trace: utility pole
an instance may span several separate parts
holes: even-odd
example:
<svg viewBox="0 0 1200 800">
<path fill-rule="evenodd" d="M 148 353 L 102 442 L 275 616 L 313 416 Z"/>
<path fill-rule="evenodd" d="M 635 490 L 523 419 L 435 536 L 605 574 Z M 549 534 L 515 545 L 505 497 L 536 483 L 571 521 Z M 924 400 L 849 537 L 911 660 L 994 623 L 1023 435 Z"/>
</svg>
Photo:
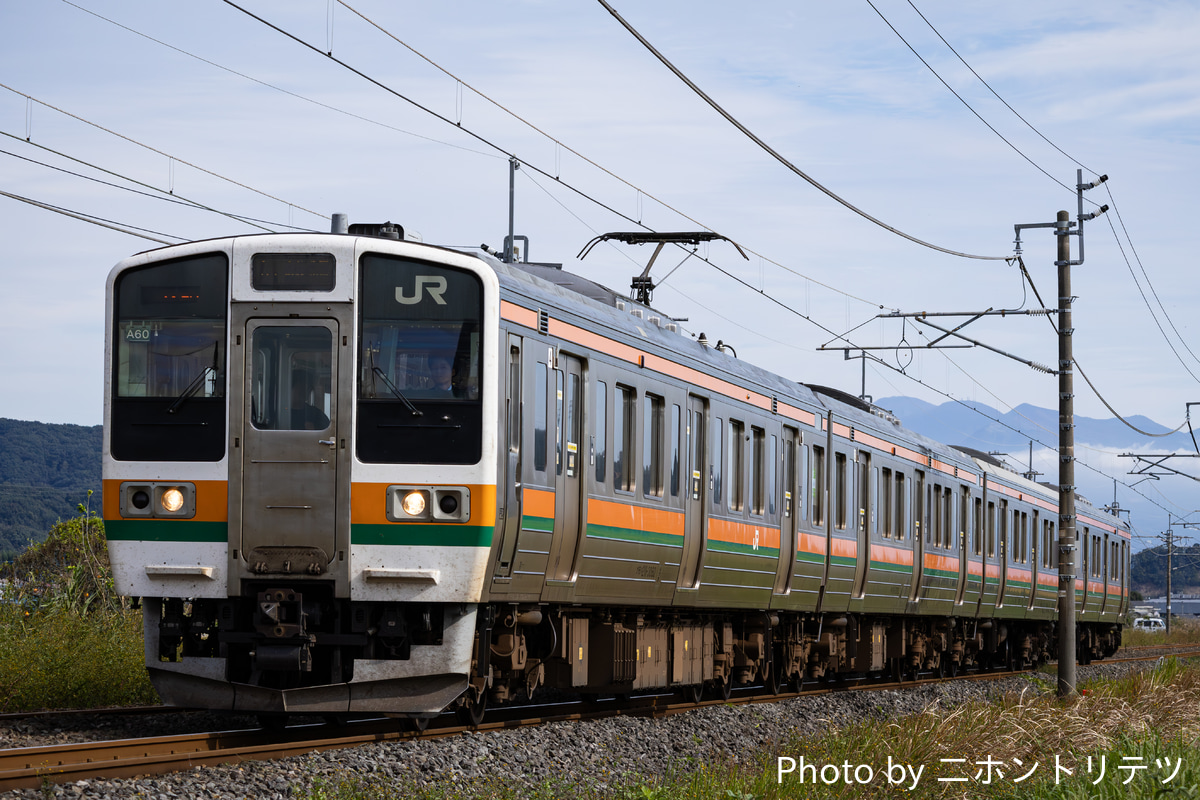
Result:
<svg viewBox="0 0 1200 800">
<path fill-rule="evenodd" d="M 1058 696 L 1074 695 L 1076 689 L 1076 664 L 1077 634 L 1075 621 L 1077 551 L 1075 489 L 1072 317 L 1071 266 L 1082 264 L 1084 259 L 1083 223 L 1107 211 L 1107 206 L 1101 206 L 1098 212 L 1085 215 L 1083 211 L 1083 192 L 1107 181 L 1107 174 L 1088 184 L 1083 183 L 1081 170 L 1077 170 L 1077 200 L 1078 204 L 1077 229 L 1072 231 L 1069 211 L 1059 210 L 1055 223 L 1015 224 L 1017 249 L 1020 253 L 1020 231 L 1025 228 L 1053 228 L 1058 241 L 1056 265 L 1058 278 L 1059 412 L 1060 419 L 1059 442 L 1059 573 L 1058 636 Z M 1079 260 L 1071 261 L 1069 239 L 1071 235 L 1079 235 Z"/>
<path fill-rule="evenodd" d="M 1075 618 L 1076 596 L 1076 524 L 1074 482 L 1073 363 L 1071 294 L 1069 213 L 1062 209 L 1057 215 L 1055 232 L 1058 239 L 1058 266 L 1059 400 L 1060 431 L 1059 436 L 1060 463 L 1059 476 L 1060 503 L 1059 548 L 1059 634 L 1058 695 L 1063 696 L 1074 694 L 1076 687 L 1076 639 Z"/>
<path fill-rule="evenodd" d="M 1173 529 L 1169 524 L 1167 535 L 1167 585 L 1166 608 L 1166 621 L 1165 619 L 1166 632 L 1169 636 L 1171 629 L 1171 601 L 1173 588 L 1172 584 L 1173 552 L 1174 539 L 1173 534 Z"/>
</svg>

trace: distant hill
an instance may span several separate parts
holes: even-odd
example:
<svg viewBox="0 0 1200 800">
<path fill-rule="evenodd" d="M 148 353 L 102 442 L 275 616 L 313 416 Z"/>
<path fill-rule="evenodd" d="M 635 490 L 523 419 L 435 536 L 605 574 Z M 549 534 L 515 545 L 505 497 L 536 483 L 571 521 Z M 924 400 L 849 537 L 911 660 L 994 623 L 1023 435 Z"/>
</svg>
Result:
<svg viewBox="0 0 1200 800">
<path fill-rule="evenodd" d="M 1057 445 L 1059 411 L 1023 404 L 1008 412 L 1003 412 L 981 403 L 969 402 L 949 402 L 938 405 L 910 397 L 888 397 L 875 401 L 877 405 L 894 413 L 905 426 L 944 443 L 971 447 L 983 451 L 1018 452 L 1027 448 L 1031 436 L 1052 447 Z M 1096 445 L 1113 450 L 1145 450 L 1150 447 L 1159 452 L 1185 450 L 1194 452 L 1195 446 L 1186 431 L 1162 438 L 1152 438 L 1141 435 L 1115 418 L 1103 419 L 1075 416 L 1075 438 L 1077 443 Z M 1156 434 L 1166 433 L 1169 429 L 1140 414 L 1127 419 L 1141 430 Z"/>
<path fill-rule="evenodd" d="M 1170 525 L 1178 526 L 1181 515 L 1195 523 L 1198 515 L 1190 509 L 1200 509 L 1200 485 L 1184 476 L 1164 476 L 1155 482 L 1127 473 L 1136 466 L 1133 459 L 1120 458 L 1120 453 L 1196 453 L 1190 434 L 1183 432 L 1160 438 L 1143 436 L 1116 419 L 1099 419 L 1076 416 L 1076 456 L 1096 469 L 1077 466 L 1075 476 L 1079 494 L 1099 506 L 1110 505 L 1115 497 L 1134 528 L 1131 586 L 1147 596 L 1160 596 L 1166 593 L 1165 556 L 1156 556 L 1153 549 L 1147 550 Z M 1052 449 L 1057 448 L 1058 412 L 1025 404 L 1005 413 L 984 404 L 949 402 L 937 405 L 910 397 L 886 397 L 875 404 L 892 412 L 907 427 L 940 442 L 1008 455 L 1007 462 L 1018 471 L 1026 470 L 1030 437 Z M 1058 455 L 1035 443 L 1035 466 L 1043 473 L 1039 480 L 1058 483 Z M 1200 574 L 1175 571 L 1174 589 L 1181 592 L 1200 585 Z M 1166 433 L 1169 429 L 1143 416 L 1129 417 L 1132 424 L 1149 433 Z M 1200 475 L 1200 464 L 1181 458 L 1170 465 L 1188 475 Z M 1200 559 L 1194 556 L 1175 563 L 1177 567 Z M 1112 477 L 1124 484 L 1114 487 Z"/>
<path fill-rule="evenodd" d="M 1167 561 L 1166 544 L 1147 549 L 1133 555 L 1131 564 L 1132 588 L 1140 592 L 1146 597 L 1160 597 L 1166 595 L 1166 579 Z M 1172 592 L 1176 594 L 1200 594 L 1200 544 L 1184 547 L 1176 546 L 1172 559 Z"/>
<path fill-rule="evenodd" d="M 50 424 L 0 418 L 0 559 L 18 552 L 32 541 L 42 541 L 54 522 L 74 515 L 78 504 L 87 502 L 87 490 L 92 489 L 91 508 L 99 512 L 101 499 L 101 462 L 102 428 L 62 424 Z"/>
</svg>

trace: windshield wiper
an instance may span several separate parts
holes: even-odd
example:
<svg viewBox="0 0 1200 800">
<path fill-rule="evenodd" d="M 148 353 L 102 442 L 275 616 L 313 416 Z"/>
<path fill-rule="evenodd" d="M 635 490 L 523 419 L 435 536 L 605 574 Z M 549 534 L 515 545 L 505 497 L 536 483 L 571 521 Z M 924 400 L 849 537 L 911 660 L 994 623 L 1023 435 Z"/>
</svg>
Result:
<svg viewBox="0 0 1200 800">
<path fill-rule="evenodd" d="M 167 410 L 167 414 L 174 414 L 187 400 L 198 392 L 210 374 L 215 377 L 218 371 L 218 345 L 215 341 L 212 367 L 205 367 L 176 398 L 172 404 Z"/>
<path fill-rule="evenodd" d="M 423 416 L 423 414 L 391 381 L 380 367 L 372 365 L 372 374 L 381 378 L 384 383 L 394 396 L 398 399 L 411 411 L 413 416 Z"/>
</svg>

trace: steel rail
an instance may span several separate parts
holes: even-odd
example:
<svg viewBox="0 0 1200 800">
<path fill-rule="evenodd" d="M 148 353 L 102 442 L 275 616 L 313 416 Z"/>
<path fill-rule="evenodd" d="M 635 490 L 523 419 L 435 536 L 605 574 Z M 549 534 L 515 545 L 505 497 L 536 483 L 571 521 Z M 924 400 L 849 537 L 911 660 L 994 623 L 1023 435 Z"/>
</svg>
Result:
<svg viewBox="0 0 1200 800">
<path fill-rule="evenodd" d="M 487 720 L 475 729 L 456 724 L 452 715 L 444 714 L 422 733 L 402 729 L 406 721 L 391 719 L 359 721 L 340 726 L 307 724 L 277 730 L 253 729 L 0 750 L 0 792 L 87 779 L 107 779 L 159 775 L 191 768 L 272 759 L 388 741 L 453 737 L 468 731 L 482 733 L 550 722 L 592 720 L 627 714 L 659 718 L 710 706 L 759 704 L 841 691 L 902 689 L 953 680 L 994 680 L 1025 674 L 1027 670 L 967 672 L 953 678 L 923 677 L 882 681 L 868 677 L 806 684 L 799 690 L 770 694 L 755 685 L 734 689 L 729 698 L 705 699 L 698 703 L 680 702 L 674 695 L 664 694 L 635 697 L 625 700 L 575 701 L 548 705 L 502 707 L 490 711 Z M 1190 651 L 1104 659 L 1101 663 L 1153 660 L 1168 655 L 1200 658 L 1200 650 L 1194 645 L 1150 645 L 1146 649 L 1194 648 Z M 105 709 L 109 713 L 120 713 L 120 709 Z"/>
</svg>

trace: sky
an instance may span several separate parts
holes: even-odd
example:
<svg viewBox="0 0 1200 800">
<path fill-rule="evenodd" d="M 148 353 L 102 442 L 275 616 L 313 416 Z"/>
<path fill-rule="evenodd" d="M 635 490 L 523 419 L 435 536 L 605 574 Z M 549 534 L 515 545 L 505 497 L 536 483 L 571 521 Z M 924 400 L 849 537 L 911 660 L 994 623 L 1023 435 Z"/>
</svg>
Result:
<svg viewBox="0 0 1200 800">
<path fill-rule="evenodd" d="M 501 247 L 508 227 L 509 153 L 522 163 L 515 182 L 515 233 L 529 237 L 529 259 L 554 262 L 622 292 L 647 262 L 651 248 L 605 244 L 579 262 L 582 247 L 600 232 L 716 230 L 742 247 L 714 241 L 685 261 L 686 251 L 665 251 L 655 266 L 655 305 L 693 335 L 732 344 L 738 356 L 799 381 L 862 391 L 862 362 L 828 346 L 913 347 L 871 351 L 866 394 L 980 402 L 999 409 L 1057 404 L 1057 380 L 989 349 L 922 350 L 938 331 L 881 314 L 1042 308 L 1015 264 L 946 254 L 897 235 L 844 207 L 782 165 L 694 94 L 595 0 L 427 3 L 246 0 L 243 7 L 280 31 L 225 2 L 6 1 L 0 11 L 0 190 L 173 242 L 293 226 L 327 231 L 331 212 L 347 213 L 352 222 L 396 221 L 435 244 Z M 1200 347 L 1193 322 L 1197 291 L 1191 176 L 1200 172 L 1200 2 L 946 2 L 939 0 L 719 3 L 703 0 L 617 1 L 616 10 L 678 68 L 756 136 L 830 192 L 890 227 L 948 251 L 993 257 L 1014 255 L 1014 225 L 1052 222 L 1060 209 L 1076 214 L 1076 170 L 1109 182 L 1086 193 L 1088 214 L 1104 203 L 1115 208 L 1084 225 L 1085 262 L 1073 269 L 1075 356 L 1104 401 L 1076 375 L 1076 412 L 1097 418 L 1142 415 L 1174 429 L 1200 394 Z M 116 261 L 159 244 L 1 195 L 0 417 L 89 425 L 102 422 L 104 282 Z M 974 321 L 962 333 L 1016 357 L 1052 367 L 1058 359 L 1055 333 L 1043 316 L 1007 315 Z M 1021 250 L 1033 284 L 1047 304 L 1056 305 L 1055 236 L 1038 228 L 1022 231 Z M 1154 488 L 1180 512 L 1197 507 L 1178 482 Z M 1095 453 L 1115 476 L 1125 469 L 1114 455 Z M 954 328 L 962 317 L 929 320 Z"/>
</svg>

